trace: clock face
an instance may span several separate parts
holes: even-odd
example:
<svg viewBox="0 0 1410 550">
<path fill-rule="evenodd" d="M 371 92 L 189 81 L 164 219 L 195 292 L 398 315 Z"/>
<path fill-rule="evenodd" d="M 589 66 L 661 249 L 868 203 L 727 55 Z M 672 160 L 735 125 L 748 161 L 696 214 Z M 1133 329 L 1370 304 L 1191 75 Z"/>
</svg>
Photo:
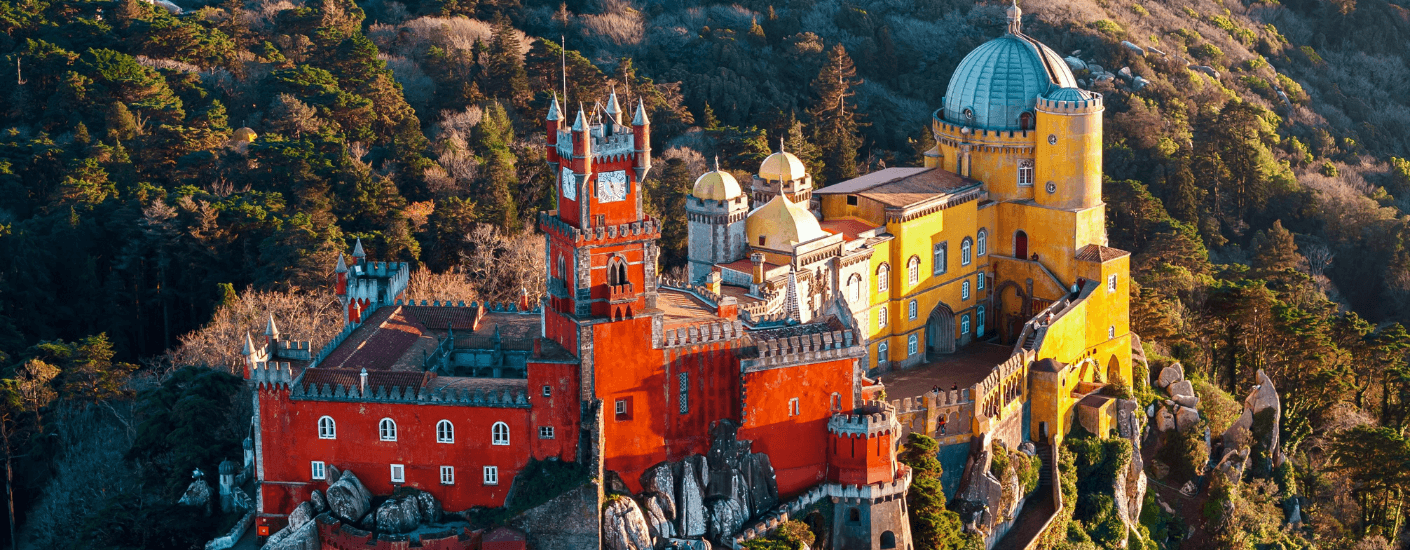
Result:
<svg viewBox="0 0 1410 550">
<path fill-rule="evenodd" d="M 571 169 L 567 167 L 563 167 L 561 171 L 561 181 L 562 193 L 564 197 L 570 200 L 576 200 L 576 188 L 577 188 L 575 175 Z"/>
<path fill-rule="evenodd" d="M 627 176 L 625 170 L 618 170 L 598 174 L 598 201 L 602 203 L 622 201 L 626 198 L 627 190 Z"/>
</svg>

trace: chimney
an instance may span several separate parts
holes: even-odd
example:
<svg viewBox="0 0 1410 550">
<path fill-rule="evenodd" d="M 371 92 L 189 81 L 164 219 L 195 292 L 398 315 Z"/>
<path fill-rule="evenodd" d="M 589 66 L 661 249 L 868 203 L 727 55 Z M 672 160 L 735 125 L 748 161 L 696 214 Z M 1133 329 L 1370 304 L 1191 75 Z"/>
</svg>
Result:
<svg viewBox="0 0 1410 550">
<path fill-rule="evenodd" d="M 361 395 L 366 396 L 367 394 L 367 389 L 368 373 L 366 369 L 362 367 L 360 374 L 360 391 Z"/>
<path fill-rule="evenodd" d="M 762 285 L 764 282 L 764 254 L 756 252 L 750 255 L 750 259 L 753 264 L 753 285 Z"/>
<path fill-rule="evenodd" d="M 722 275 L 719 267 L 714 267 L 711 272 L 707 276 L 707 285 L 710 291 L 717 296 L 721 294 L 722 290 Z"/>
</svg>

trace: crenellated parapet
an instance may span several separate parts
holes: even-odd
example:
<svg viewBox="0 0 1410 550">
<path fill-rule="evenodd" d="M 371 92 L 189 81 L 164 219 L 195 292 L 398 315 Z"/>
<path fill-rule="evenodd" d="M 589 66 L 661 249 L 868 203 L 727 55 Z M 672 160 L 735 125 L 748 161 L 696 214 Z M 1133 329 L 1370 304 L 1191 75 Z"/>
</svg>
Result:
<svg viewBox="0 0 1410 550">
<path fill-rule="evenodd" d="M 745 337 L 745 330 L 743 324 L 737 320 L 732 322 L 721 322 L 690 326 L 677 329 L 666 330 L 662 332 L 661 347 L 667 348 L 698 345 L 721 342 L 731 342 Z"/>
<path fill-rule="evenodd" d="M 835 414 L 829 419 L 827 428 L 829 433 L 842 437 L 848 437 L 869 438 L 888 434 L 899 435 L 900 425 L 891 406 L 883 401 L 869 401 L 859 408 L 860 414 Z"/>
<path fill-rule="evenodd" d="M 250 370 L 250 382 L 254 383 L 257 389 L 287 389 L 294 379 L 291 364 L 287 362 L 260 362 L 253 365 Z"/>
<path fill-rule="evenodd" d="M 660 222 L 649 219 L 623 224 L 591 227 L 585 230 L 574 227 L 562 221 L 558 216 L 556 211 L 547 211 L 539 214 L 540 227 L 543 231 L 555 233 L 580 246 L 586 246 L 612 244 L 616 241 L 660 239 Z"/>
<path fill-rule="evenodd" d="M 431 388 L 413 386 L 379 385 L 365 389 L 357 385 L 328 383 L 320 384 L 306 384 L 301 380 L 292 385 L 290 398 L 296 400 L 335 401 L 457 406 L 512 408 L 530 408 L 526 387 L 502 388 L 453 388 L 449 387 Z"/>
<path fill-rule="evenodd" d="M 1038 111 L 1059 114 L 1084 114 L 1101 112 L 1103 108 L 1103 98 L 1101 94 L 1093 92 L 1086 92 L 1087 98 L 1076 100 L 1058 100 L 1039 97 L 1035 100 Z"/>
<path fill-rule="evenodd" d="M 852 331 L 845 330 L 770 338 L 769 332 L 760 332 L 753 334 L 758 357 L 742 361 L 741 367 L 744 372 L 751 372 L 800 364 L 845 359 L 854 359 L 862 356 L 865 351 L 861 346 L 857 345 Z"/>
<path fill-rule="evenodd" d="M 311 341 L 279 341 L 274 343 L 275 347 L 275 357 L 283 359 L 302 361 L 306 361 L 311 360 Z"/>
<path fill-rule="evenodd" d="M 766 536 L 791 519 L 801 518 L 808 509 L 823 499 L 829 499 L 836 503 L 876 504 L 904 498 L 912 481 L 912 473 L 906 465 L 899 465 L 894 479 L 866 485 L 856 485 L 837 483 L 826 483 L 815 486 L 789 502 L 783 503 L 761 515 L 759 519 L 745 527 L 733 537 L 731 548 L 739 549 L 747 541 Z"/>
<path fill-rule="evenodd" d="M 688 281 L 683 280 L 664 275 L 658 277 L 658 288 L 667 288 L 674 289 L 694 294 L 712 307 L 717 306 L 722 298 L 721 295 L 711 290 L 708 286 L 695 284 Z"/>
</svg>

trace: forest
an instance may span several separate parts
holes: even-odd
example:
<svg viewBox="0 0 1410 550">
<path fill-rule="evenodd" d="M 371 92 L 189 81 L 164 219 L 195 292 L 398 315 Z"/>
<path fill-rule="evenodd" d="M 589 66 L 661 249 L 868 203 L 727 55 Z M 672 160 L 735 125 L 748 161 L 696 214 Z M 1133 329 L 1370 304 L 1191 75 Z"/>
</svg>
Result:
<svg viewBox="0 0 1410 550">
<path fill-rule="evenodd" d="M 711 157 L 742 178 L 782 141 L 823 186 L 887 166 L 916 165 L 933 140 L 926 128 L 955 66 L 968 51 L 1003 32 L 1005 3 L 946 0 L 741 0 L 737 2 L 626 0 L 0 0 L 0 265 L 0 436 L 11 511 L 0 544 L 90 548 L 189 548 L 209 538 L 218 527 L 174 505 L 191 472 L 237 455 L 250 411 L 235 371 L 240 340 L 272 314 L 286 333 L 326 343 L 340 320 L 328 285 L 336 258 L 360 238 L 372 259 L 413 264 L 412 298 L 504 301 L 543 293 L 542 238 L 532 225 L 537 211 L 554 208 L 541 121 L 555 93 L 569 109 L 590 108 L 611 89 L 650 113 L 657 166 L 647 183 L 648 211 L 663 222 L 663 270 L 684 263 L 684 197 Z M 1146 341 L 1153 364 L 1182 363 L 1212 405 L 1237 401 L 1262 368 L 1283 396 L 1282 452 L 1290 458 L 1276 488 L 1250 483 L 1227 491 L 1239 514 L 1209 514 L 1205 536 L 1218 548 L 1399 548 L 1407 538 L 1404 505 L 1410 493 L 1410 337 L 1402 327 L 1410 313 L 1410 7 L 1402 0 L 1034 0 L 1024 3 L 1024 30 L 1061 53 L 1129 72 L 1112 80 L 1081 68 L 1077 76 L 1105 97 L 1105 197 L 1110 245 L 1133 252 L 1133 328 Z M 930 494 L 919 509 L 932 547 L 959 547 L 942 499 Z M 1115 548 L 1126 541 L 1084 535 L 1086 518 L 1074 518 L 1052 548 Z M 1296 494 L 1309 519 L 1297 529 L 1283 528 L 1279 506 Z M 1207 428 L 1219 434 L 1233 419 L 1226 411 L 1201 410 Z"/>
</svg>

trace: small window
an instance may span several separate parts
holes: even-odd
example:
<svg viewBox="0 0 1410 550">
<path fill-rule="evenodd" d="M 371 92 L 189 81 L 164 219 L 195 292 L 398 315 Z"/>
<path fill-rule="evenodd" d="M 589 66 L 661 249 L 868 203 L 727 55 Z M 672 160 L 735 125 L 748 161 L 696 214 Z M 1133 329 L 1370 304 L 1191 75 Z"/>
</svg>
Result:
<svg viewBox="0 0 1410 550">
<path fill-rule="evenodd" d="M 1107 285 L 1107 290 L 1110 292 L 1115 292 L 1117 289 L 1118 275 L 1113 274 L 1108 276 Z"/>
<path fill-rule="evenodd" d="M 878 292 L 886 292 L 889 288 L 889 265 L 883 262 L 877 269 L 876 276 L 877 274 L 877 288 Z"/>
<path fill-rule="evenodd" d="M 947 272 L 947 243 L 938 243 L 933 246 L 933 274 L 938 275 Z"/>
<path fill-rule="evenodd" d="M 878 345 L 877 351 L 877 356 L 878 366 L 889 361 L 888 344 L 883 342 Z"/>
<path fill-rule="evenodd" d="M 858 196 L 850 194 L 847 197 L 847 205 L 854 206 L 858 205 Z"/>
<path fill-rule="evenodd" d="M 1024 159 L 1018 161 L 1018 172 L 1017 177 L 1019 186 L 1032 186 L 1034 182 L 1034 164 L 1032 159 Z"/>
<path fill-rule="evenodd" d="M 627 404 L 625 399 L 620 399 L 615 401 L 615 415 L 627 415 Z"/>
<path fill-rule="evenodd" d="M 977 234 L 976 243 L 976 256 L 984 256 L 987 252 L 987 230 L 983 229 L 979 229 Z"/>
<path fill-rule="evenodd" d="M 1108 334 L 1108 338 L 1113 340 L 1116 336 L 1116 331 L 1114 325 L 1113 326 L 1109 326 Z"/>
<path fill-rule="evenodd" d="M 970 299 L 971 291 L 971 286 L 969 280 L 963 280 L 961 288 L 961 296 L 962 300 L 966 300 Z"/>
<path fill-rule="evenodd" d="M 880 548 L 884 550 L 893 549 L 897 547 L 896 536 L 892 531 L 884 531 L 880 538 Z"/>
<path fill-rule="evenodd" d="M 552 393 L 551 386 L 545 384 L 542 388 L 542 396 L 547 397 L 551 397 Z"/>
<path fill-rule="evenodd" d="M 981 305 L 977 307 L 976 316 L 976 325 L 975 329 L 977 337 L 983 337 L 985 332 L 986 320 L 986 313 L 985 306 Z"/>
<path fill-rule="evenodd" d="M 510 438 L 509 429 L 506 423 L 502 422 L 495 422 L 492 427 L 492 445 L 510 445 Z"/>
<path fill-rule="evenodd" d="M 848 513 L 848 521 L 854 523 L 860 522 L 860 516 L 858 508 L 851 508 Z"/>
<path fill-rule="evenodd" d="M 961 248 L 961 259 L 962 265 L 966 266 L 972 264 L 972 240 L 967 237 L 962 241 Z"/>
<path fill-rule="evenodd" d="M 912 334 L 908 336 L 908 341 L 907 350 L 908 356 L 913 356 L 917 354 L 918 350 L 918 334 Z"/>
<path fill-rule="evenodd" d="M 687 414 L 689 411 L 689 377 L 688 373 L 678 373 L 679 410 L 679 414 Z"/>
<path fill-rule="evenodd" d="M 552 426 L 540 426 L 538 430 L 540 439 L 555 439 L 555 428 Z"/>
<path fill-rule="evenodd" d="M 483 466 L 483 480 L 485 485 L 498 485 L 498 471 L 497 466 Z"/>
<path fill-rule="evenodd" d="M 918 256 L 912 256 L 908 262 L 908 277 L 910 285 L 915 285 L 919 283 L 920 275 L 920 261 Z"/>
<path fill-rule="evenodd" d="M 766 244 L 766 236 L 762 235 L 760 235 L 758 239 L 758 245 L 761 246 L 765 246 Z"/>
<path fill-rule="evenodd" d="M 320 439 L 336 439 L 336 425 L 334 420 L 328 416 L 322 416 L 318 422 L 318 435 Z"/>
<path fill-rule="evenodd" d="M 404 474 L 404 465 L 400 464 L 392 464 L 390 467 L 390 479 L 392 483 L 402 483 L 405 481 Z"/>
<path fill-rule="evenodd" d="M 799 398 L 790 398 L 789 405 L 789 417 L 801 415 L 800 409 Z"/>
<path fill-rule="evenodd" d="M 840 393 L 834 392 L 831 397 L 831 409 L 834 413 L 842 411 L 842 399 Z"/>
<path fill-rule="evenodd" d="M 887 307 L 884 306 L 880 308 L 878 318 L 878 329 L 887 327 L 889 313 Z"/>
<path fill-rule="evenodd" d="M 918 302 L 914 299 L 909 301 L 908 306 L 908 319 L 913 320 L 917 319 L 918 315 Z"/>
<path fill-rule="evenodd" d="M 325 463 L 322 461 L 311 461 L 311 478 L 314 480 L 322 480 L 326 479 Z"/>
<path fill-rule="evenodd" d="M 454 466 L 440 466 L 440 483 L 443 485 L 454 485 Z"/>
<path fill-rule="evenodd" d="M 442 420 L 437 423 L 437 443 L 454 443 L 454 429 L 452 423 L 447 420 Z"/>
<path fill-rule="evenodd" d="M 970 333 L 971 323 L 970 315 L 966 314 L 961 317 L 961 334 L 966 335 Z"/>
<path fill-rule="evenodd" d="M 986 286 L 986 282 L 987 276 L 983 273 L 979 273 L 976 277 L 976 290 L 985 290 Z"/>
<path fill-rule="evenodd" d="M 379 436 L 381 441 L 397 441 L 397 428 L 395 422 L 388 418 L 383 418 L 379 424 Z"/>
<path fill-rule="evenodd" d="M 857 274 L 853 274 L 849 279 L 848 284 L 853 304 L 862 304 L 862 294 L 863 284 L 861 276 Z"/>
</svg>

